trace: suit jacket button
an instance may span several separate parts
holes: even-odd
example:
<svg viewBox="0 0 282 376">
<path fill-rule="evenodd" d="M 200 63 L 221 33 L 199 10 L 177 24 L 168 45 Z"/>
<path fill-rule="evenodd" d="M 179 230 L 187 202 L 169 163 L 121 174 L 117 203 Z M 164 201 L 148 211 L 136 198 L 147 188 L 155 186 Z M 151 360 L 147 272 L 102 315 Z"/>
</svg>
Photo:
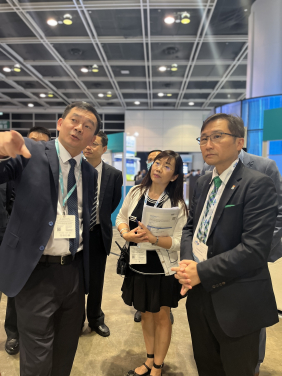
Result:
<svg viewBox="0 0 282 376">
<path fill-rule="evenodd" d="M 223 282 L 222 281 L 222 285 L 225 285 L 227 283 Z"/>
<path fill-rule="evenodd" d="M 222 283 L 219 283 L 219 286 L 222 286 Z"/>
<path fill-rule="evenodd" d="M 42 251 L 46 248 L 42 245 L 39 247 L 40 251 Z"/>
<path fill-rule="evenodd" d="M 53 226 L 53 222 L 51 220 L 49 223 L 49 226 Z"/>
<path fill-rule="evenodd" d="M 212 285 L 212 288 L 216 288 L 216 286 L 214 285 Z"/>
</svg>

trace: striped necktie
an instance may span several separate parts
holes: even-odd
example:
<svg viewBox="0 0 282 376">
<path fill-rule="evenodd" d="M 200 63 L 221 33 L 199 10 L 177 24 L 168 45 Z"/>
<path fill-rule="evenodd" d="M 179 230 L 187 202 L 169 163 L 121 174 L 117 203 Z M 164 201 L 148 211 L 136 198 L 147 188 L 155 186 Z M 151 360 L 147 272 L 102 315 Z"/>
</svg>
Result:
<svg viewBox="0 0 282 376">
<path fill-rule="evenodd" d="M 97 181 L 96 189 L 95 191 L 93 204 L 91 213 L 90 218 L 90 230 L 96 225 L 97 215 L 97 209 L 98 191 L 98 183 Z"/>
<path fill-rule="evenodd" d="M 208 200 L 205 213 L 202 219 L 201 226 L 200 224 L 197 236 L 198 239 L 205 244 L 206 244 L 209 226 L 213 211 L 210 211 L 211 208 L 218 191 L 218 190 L 222 183 L 222 180 L 218 177 L 220 176 L 217 176 L 213 179 L 214 187 L 208 199 Z"/>
<path fill-rule="evenodd" d="M 74 238 L 70 238 L 69 241 L 69 249 L 72 255 L 74 256 L 77 251 L 79 244 L 79 225 L 78 208 L 77 187 L 77 185 L 69 198 L 67 202 L 68 208 L 68 214 L 70 215 L 74 215 L 75 217 L 76 237 Z M 67 186 L 68 192 L 72 189 L 76 182 L 75 174 L 74 172 L 76 163 L 76 159 L 70 159 L 69 162 L 71 166 L 68 176 L 68 182 Z"/>
</svg>

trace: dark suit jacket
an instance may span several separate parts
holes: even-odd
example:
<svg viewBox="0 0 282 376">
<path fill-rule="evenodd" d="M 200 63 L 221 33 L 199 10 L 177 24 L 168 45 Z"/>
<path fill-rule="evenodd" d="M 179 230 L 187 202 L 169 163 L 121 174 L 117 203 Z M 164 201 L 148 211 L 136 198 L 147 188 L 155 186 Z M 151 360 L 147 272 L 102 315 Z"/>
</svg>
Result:
<svg viewBox="0 0 282 376">
<path fill-rule="evenodd" d="M 0 184 L 14 179 L 16 198 L 11 216 L 0 249 L 0 290 L 10 297 L 17 295 L 28 279 L 38 262 L 50 237 L 56 220 L 59 183 L 59 163 L 54 141 L 44 142 L 36 142 L 29 139 L 25 139 L 26 144 L 32 155 L 31 159 L 26 159 L 21 156 L 0 163 Z M 83 195 L 83 241 L 84 245 L 83 255 L 85 286 L 86 293 L 88 292 L 89 276 L 89 229 L 90 211 L 93 203 L 94 189 L 97 183 L 97 171 L 88 163 L 83 160 L 81 165 L 82 171 Z"/>
<path fill-rule="evenodd" d="M 220 325 L 224 332 L 231 337 L 239 337 L 274 324 L 278 321 L 277 310 L 270 276 L 267 264 L 267 260 L 270 250 L 273 231 L 278 210 L 277 195 L 273 181 L 265 175 L 247 168 L 239 161 L 225 188 L 218 204 L 209 235 L 206 243 L 208 247 L 208 259 L 197 266 L 198 273 L 203 287 L 211 296 L 215 312 Z M 193 259 L 192 252 L 192 238 L 198 222 L 210 187 L 211 175 L 208 174 L 199 178 L 196 184 L 193 200 L 187 223 L 183 229 L 183 234 L 181 242 L 181 259 Z"/>
<path fill-rule="evenodd" d="M 278 213 L 272 240 L 271 249 L 268 260 L 268 262 L 274 262 L 282 257 L 282 244 L 281 240 L 282 234 L 282 178 L 280 173 L 275 162 L 271 159 L 253 155 L 242 150 L 239 155 L 239 156 L 244 165 L 249 168 L 253 169 L 265 174 L 270 177 L 273 181 L 275 185 L 278 197 Z M 202 171 L 202 175 L 208 173 L 209 173 L 213 170 L 214 166 L 210 166 L 205 163 Z"/>
<path fill-rule="evenodd" d="M 113 167 L 106 163 L 102 162 L 103 163 L 102 172 L 100 192 L 99 201 L 99 217 L 104 245 L 107 255 L 109 255 L 111 247 L 113 233 L 112 228 L 111 215 L 117 207 L 120 201 L 121 197 L 121 188 L 123 183 L 122 172 Z"/>
</svg>

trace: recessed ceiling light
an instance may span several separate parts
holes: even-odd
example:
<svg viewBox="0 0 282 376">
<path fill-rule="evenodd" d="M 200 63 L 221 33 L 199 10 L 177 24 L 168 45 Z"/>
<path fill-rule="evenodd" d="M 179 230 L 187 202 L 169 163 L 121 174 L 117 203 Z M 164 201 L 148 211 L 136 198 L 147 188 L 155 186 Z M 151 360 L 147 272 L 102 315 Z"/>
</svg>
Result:
<svg viewBox="0 0 282 376">
<path fill-rule="evenodd" d="M 0 112 L 0 116 L 4 115 L 3 114 L 3 112 Z"/>
<path fill-rule="evenodd" d="M 58 24 L 57 20 L 56 20 L 52 18 L 53 19 L 48 19 L 47 22 L 48 25 L 51 26 L 56 26 Z"/>
<path fill-rule="evenodd" d="M 138 137 L 140 135 L 138 134 L 140 133 L 136 132 L 135 131 L 134 136 Z"/>
<path fill-rule="evenodd" d="M 42 93 L 40 95 L 41 98 L 45 98 L 46 96 L 46 94 Z"/>
<path fill-rule="evenodd" d="M 171 97 L 173 95 L 169 93 L 169 94 L 166 95 L 169 97 Z"/>
<path fill-rule="evenodd" d="M 190 14 L 186 12 L 183 12 L 181 15 L 181 23 L 184 24 L 189 24 L 190 22 Z"/>
<path fill-rule="evenodd" d="M 92 72 L 96 73 L 99 72 L 98 66 L 95 64 L 92 66 Z"/>
<path fill-rule="evenodd" d="M 128 74 L 131 72 L 128 70 L 121 70 L 121 74 Z"/>
<path fill-rule="evenodd" d="M 48 96 L 50 98 L 54 97 L 54 95 L 51 91 L 50 93 L 49 91 Z"/>
<path fill-rule="evenodd" d="M 140 105 L 140 102 L 139 101 L 135 101 L 134 104 L 136 105 Z"/>
<path fill-rule="evenodd" d="M 66 25 L 71 25 L 73 23 L 72 18 L 73 17 L 69 14 L 66 14 L 62 17 L 64 17 L 63 23 Z"/>
<path fill-rule="evenodd" d="M 175 17 L 170 15 L 170 16 L 165 17 L 164 21 L 165 21 L 166 24 L 173 24 L 175 21 Z"/>
<path fill-rule="evenodd" d="M 21 72 L 21 68 L 19 64 L 15 64 L 13 70 L 18 73 L 19 72 Z"/>
<path fill-rule="evenodd" d="M 192 101 L 188 103 L 189 105 L 190 106 L 194 106 L 194 101 L 193 103 Z"/>
<path fill-rule="evenodd" d="M 229 98 L 232 96 L 229 94 L 226 96 Z"/>
<path fill-rule="evenodd" d="M 7 67 L 4 67 L 3 70 L 5 72 L 11 72 L 11 68 Z"/>
<path fill-rule="evenodd" d="M 171 71 L 177 71 L 178 69 L 178 65 L 176 64 L 172 64 L 171 67 Z"/>
<path fill-rule="evenodd" d="M 100 93 L 97 95 L 100 97 L 104 97 L 104 94 Z"/>
<path fill-rule="evenodd" d="M 163 97 L 164 95 L 164 93 L 158 93 L 159 98 L 160 97 Z"/>
<path fill-rule="evenodd" d="M 243 10 L 246 12 L 249 10 L 247 8 Z"/>
<path fill-rule="evenodd" d="M 106 96 L 109 98 L 113 97 L 112 96 L 112 94 L 109 90 L 109 93 L 108 91 Z"/>
<path fill-rule="evenodd" d="M 88 68 L 84 67 L 82 67 L 81 70 L 81 72 L 86 73 L 88 72 Z"/>
<path fill-rule="evenodd" d="M 159 71 L 164 72 L 168 69 L 167 68 L 166 66 L 161 66 L 160 68 L 159 66 Z"/>
<path fill-rule="evenodd" d="M 29 107 L 34 107 L 34 104 L 33 103 L 29 103 L 28 106 Z"/>
</svg>

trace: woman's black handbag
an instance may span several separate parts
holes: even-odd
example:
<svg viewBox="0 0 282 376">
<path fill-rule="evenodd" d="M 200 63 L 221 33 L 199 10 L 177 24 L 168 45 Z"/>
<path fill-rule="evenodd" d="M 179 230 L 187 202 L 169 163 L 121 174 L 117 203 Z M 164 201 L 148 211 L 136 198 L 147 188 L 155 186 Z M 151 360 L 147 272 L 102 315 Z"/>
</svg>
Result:
<svg viewBox="0 0 282 376">
<path fill-rule="evenodd" d="M 127 273 L 129 269 L 129 249 L 127 241 L 122 248 L 117 242 L 115 242 L 119 248 L 121 252 L 117 262 L 117 274 L 121 275 L 122 276 L 126 276 Z"/>
</svg>

